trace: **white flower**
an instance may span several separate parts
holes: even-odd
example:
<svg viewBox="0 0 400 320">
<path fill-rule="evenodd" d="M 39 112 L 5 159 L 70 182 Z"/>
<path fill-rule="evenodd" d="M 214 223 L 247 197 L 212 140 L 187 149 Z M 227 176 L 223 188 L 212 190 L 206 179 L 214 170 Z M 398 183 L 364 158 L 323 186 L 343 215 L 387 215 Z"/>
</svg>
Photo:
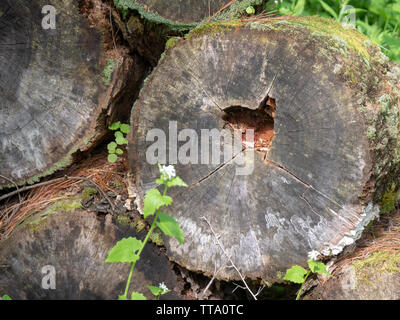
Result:
<svg viewBox="0 0 400 320">
<path fill-rule="evenodd" d="M 163 293 L 165 293 L 169 290 L 165 284 L 164 282 L 160 283 L 159 284 L 159 288 L 163 290 Z"/>
<path fill-rule="evenodd" d="M 160 170 L 160 172 L 163 176 L 169 180 L 170 179 L 176 176 L 176 172 L 174 167 L 173 165 L 165 166 L 163 165 Z"/>
<path fill-rule="evenodd" d="M 309 252 L 308 253 L 308 257 L 311 261 L 312 260 L 316 261 L 318 258 L 320 254 L 318 251 L 314 250 L 313 250 Z"/>
</svg>

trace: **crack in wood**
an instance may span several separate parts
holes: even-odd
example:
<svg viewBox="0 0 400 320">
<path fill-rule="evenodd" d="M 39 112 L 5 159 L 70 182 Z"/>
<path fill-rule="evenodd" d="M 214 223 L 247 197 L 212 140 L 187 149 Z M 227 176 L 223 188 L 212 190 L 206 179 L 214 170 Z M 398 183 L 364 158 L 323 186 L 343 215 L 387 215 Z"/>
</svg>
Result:
<svg viewBox="0 0 400 320">
<path fill-rule="evenodd" d="M 308 189 L 299 197 L 303 200 L 305 200 L 304 196 L 307 191 L 308 190 L 312 190 L 314 191 L 334 204 L 340 207 L 341 209 L 350 213 L 357 217 L 358 217 L 358 212 L 352 209 L 348 209 L 346 208 L 341 204 L 335 201 L 328 196 L 326 195 L 322 192 L 316 189 L 310 184 L 304 181 L 298 177 L 293 173 L 292 172 L 281 165 L 270 160 L 265 159 L 265 162 L 285 172 L 295 179 L 298 182 L 305 186 Z M 345 220 L 334 210 L 330 208 L 331 212 L 335 214 L 338 218 L 347 223 L 351 225 L 353 225 L 346 220 Z M 308 205 L 309 205 L 309 201 L 306 201 Z"/>
<path fill-rule="evenodd" d="M 230 163 L 241 153 L 247 149 L 244 149 L 240 152 L 239 152 L 235 155 L 229 160 L 221 164 L 212 171 L 206 176 L 202 178 L 196 182 L 190 185 L 187 190 L 188 190 L 197 185 L 201 183 L 209 178 L 221 169 Z"/>
</svg>

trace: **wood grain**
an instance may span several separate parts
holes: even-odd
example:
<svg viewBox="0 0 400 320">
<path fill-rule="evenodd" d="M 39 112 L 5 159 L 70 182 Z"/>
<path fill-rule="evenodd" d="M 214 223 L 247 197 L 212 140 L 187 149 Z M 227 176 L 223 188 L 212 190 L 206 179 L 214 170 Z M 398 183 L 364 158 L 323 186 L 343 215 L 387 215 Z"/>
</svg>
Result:
<svg viewBox="0 0 400 320">
<path fill-rule="evenodd" d="M 228 128 L 223 119 L 224 111 L 234 106 L 255 110 L 268 97 L 276 100 L 275 135 L 268 154 L 248 149 L 242 151 L 241 156 L 255 165 L 252 174 L 242 176 L 235 174 L 239 165 L 232 159 L 226 162 L 222 159 L 219 164 L 182 164 L 169 160 L 171 150 L 167 150 L 167 161 L 175 165 L 179 176 L 190 185 L 187 190 L 173 190 L 174 204 L 166 210 L 179 221 L 185 235 L 185 245 L 180 245 L 170 238 L 166 241 L 170 258 L 188 268 L 211 275 L 215 269 L 223 265 L 225 259 L 208 227 L 200 218 L 204 215 L 211 224 L 235 263 L 246 277 L 278 281 L 289 267 L 295 264 L 306 265 L 308 251 L 316 250 L 328 256 L 339 252 L 359 235 L 365 224 L 379 212 L 379 206 L 370 200 L 380 194 L 373 187 L 375 152 L 366 133 L 370 119 L 376 116 L 374 109 L 384 86 L 394 87 L 381 71 L 382 65 L 377 62 L 372 70 L 359 55 L 350 49 L 348 55 L 335 49 L 331 35 L 314 33 L 307 27 L 295 21 L 267 22 L 263 27 L 258 24 L 212 25 L 196 32 L 170 50 L 147 81 L 133 110 L 131 123 L 134 127 L 129 144 L 130 162 L 141 200 L 146 190 L 156 186 L 154 181 L 158 174 L 157 166 L 148 163 L 145 152 L 152 143 L 145 140 L 149 129 L 160 128 L 168 135 L 169 121 L 177 121 L 178 130 L 191 128 L 201 135 L 201 129 Z M 353 68 L 353 64 L 367 75 L 367 80 L 359 79 L 360 86 L 367 85 L 370 78 L 377 77 L 383 81 L 368 93 L 358 90 L 337 68 Z M 217 275 L 224 279 L 240 279 L 235 271 L 227 268 Z M 369 98 L 371 103 L 361 107 L 362 96 Z M 378 57 L 383 55 L 372 50 Z"/>
<path fill-rule="evenodd" d="M 143 77 L 144 65 L 137 59 L 126 56 L 121 58 L 119 68 L 115 68 L 115 72 L 120 74 L 120 79 L 114 80 L 107 86 L 103 82 L 103 69 L 106 64 L 105 49 L 100 33 L 87 22 L 79 13 L 78 2 L 70 0 L 66 1 L 55 0 L 52 4 L 57 11 L 56 20 L 56 29 L 42 29 L 42 20 L 45 15 L 41 13 L 47 1 L 5 0 L 0 3 L 0 67 L 2 71 L 0 77 L 0 173 L 18 184 L 31 183 L 46 175 L 71 163 L 73 153 L 79 149 L 84 150 L 89 148 L 104 134 L 107 120 L 105 114 L 116 116 L 124 112 L 114 110 L 121 102 L 120 91 L 130 86 L 133 98 L 138 89 L 137 84 Z M 9 185 L 9 181 L 0 178 L 0 188 Z M 131 72 L 135 68 L 136 76 Z M 127 84 L 128 76 L 131 82 Z M 130 111 L 125 109 L 125 115 Z"/>
</svg>

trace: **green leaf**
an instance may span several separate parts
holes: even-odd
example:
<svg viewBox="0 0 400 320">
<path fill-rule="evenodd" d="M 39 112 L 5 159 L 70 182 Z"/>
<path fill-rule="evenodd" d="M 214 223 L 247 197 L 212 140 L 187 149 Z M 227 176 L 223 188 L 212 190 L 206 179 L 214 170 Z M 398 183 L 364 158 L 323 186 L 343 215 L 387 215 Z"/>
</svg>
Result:
<svg viewBox="0 0 400 320">
<path fill-rule="evenodd" d="M 119 295 L 118 298 L 118 300 L 128 300 L 126 296 L 127 295 Z"/>
<path fill-rule="evenodd" d="M 118 155 L 122 155 L 123 154 L 123 150 L 119 148 L 118 147 L 115 151 L 116 154 Z"/>
<path fill-rule="evenodd" d="M 338 14 L 326 3 L 322 0 L 319 0 L 319 1 L 321 5 L 324 9 L 326 11 L 335 19 L 337 20 L 338 18 Z"/>
<path fill-rule="evenodd" d="M 118 157 L 116 154 L 112 154 L 112 153 L 108 155 L 108 162 L 113 163 L 115 163 L 117 161 Z"/>
<path fill-rule="evenodd" d="M 147 287 L 151 292 L 154 296 L 158 296 L 162 294 L 163 292 L 164 291 L 160 288 L 155 286 L 152 286 L 148 285 Z"/>
<path fill-rule="evenodd" d="M 188 187 L 188 186 L 182 179 L 178 177 L 174 177 L 174 178 L 167 182 L 167 186 L 170 187 L 179 186 L 184 187 Z M 157 180 L 156 182 L 158 183 Z"/>
<path fill-rule="evenodd" d="M 310 269 L 313 273 L 324 274 L 331 276 L 331 275 L 326 269 L 326 267 L 324 263 L 312 260 L 308 260 L 308 264 Z"/>
<path fill-rule="evenodd" d="M 167 214 L 160 212 L 159 217 L 159 221 L 156 222 L 157 226 L 162 230 L 165 235 L 175 237 L 181 245 L 182 244 L 184 243 L 184 236 L 183 232 L 180 227 L 178 222 L 172 217 Z"/>
<path fill-rule="evenodd" d="M 304 282 L 305 280 L 305 276 L 307 273 L 307 269 L 306 271 L 303 267 L 296 265 L 286 271 L 286 273 L 283 279 L 289 281 L 300 284 Z"/>
<path fill-rule="evenodd" d="M 13 300 L 7 295 L 3 295 L 0 300 Z"/>
<path fill-rule="evenodd" d="M 112 131 L 117 130 L 119 129 L 121 124 L 119 120 L 118 122 L 115 122 L 108 127 L 109 130 L 114 130 Z"/>
<path fill-rule="evenodd" d="M 122 240 L 118 241 L 116 245 L 110 250 L 107 258 L 104 262 L 115 263 L 126 263 L 131 262 L 129 263 L 136 262 L 140 257 L 136 254 L 141 248 L 143 244 L 142 241 L 132 237 L 127 238 L 123 238 Z"/>
<path fill-rule="evenodd" d="M 295 16 L 299 16 L 303 13 L 305 5 L 305 0 L 299 0 L 296 5 L 294 9 L 293 15 Z"/>
<path fill-rule="evenodd" d="M 168 196 L 162 196 L 158 190 L 159 189 L 152 189 L 148 191 L 147 192 L 144 199 L 144 207 L 143 209 L 144 213 L 144 217 L 145 219 L 149 216 L 154 214 L 157 210 L 163 206 L 167 206 L 171 204 L 172 202 L 172 198 Z"/>
<path fill-rule="evenodd" d="M 136 292 L 132 292 L 131 296 L 131 300 L 147 300 L 147 299 L 143 294 Z"/>
<path fill-rule="evenodd" d="M 128 144 L 128 140 L 123 137 L 119 136 L 115 138 L 117 139 L 115 140 L 118 145 L 121 145 Z"/>
<path fill-rule="evenodd" d="M 115 138 L 122 137 L 120 138 L 124 138 L 124 136 L 122 132 L 121 131 L 117 131 L 114 133 L 115 137 Z"/>
<path fill-rule="evenodd" d="M 107 145 L 107 149 L 111 152 L 111 151 L 115 151 L 115 150 L 117 146 L 118 145 L 114 142 L 112 142 Z"/>
<path fill-rule="evenodd" d="M 130 132 L 130 125 L 126 124 L 121 124 L 120 129 L 122 133 L 127 134 Z"/>
</svg>

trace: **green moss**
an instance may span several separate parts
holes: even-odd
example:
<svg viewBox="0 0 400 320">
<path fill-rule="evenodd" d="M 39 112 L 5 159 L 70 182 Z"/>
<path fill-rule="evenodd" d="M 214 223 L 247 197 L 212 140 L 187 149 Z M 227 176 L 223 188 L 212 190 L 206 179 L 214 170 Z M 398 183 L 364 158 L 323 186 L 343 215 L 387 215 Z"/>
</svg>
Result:
<svg viewBox="0 0 400 320">
<path fill-rule="evenodd" d="M 340 23 L 331 19 L 314 16 L 312 17 L 292 17 L 286 20 L 271 20 L 263 22 L 254 22 L 250 23 L 250 29 L 282 31 L 289 33 L 297 32 L 301 31 L 297 28 L 292 27 L 296 25 L 301 26 L 310 31 L 312 35 L 319 37 L 322 41 L 319 46 L 320 54 L 326 55 L 330 58 L 331 53 L 335 51 L 343 55 L 347 56 L 349 52 L 349 49 L 360 55 L 367 64 L 368 65 L 371 58 L 369 50 L 372 50 L 374 46 L 365 35 L 352 28 L 346 28 Z M 325 42 L 326 44 L 325 48 L 321 44 Z"/>
<path fill-rule="evenodd" d="M 386 191 L 384 195 L 381 200 L 380 209 L 380 214 L 386 214 L 394 211 L 396 206 L 399 194 L 399 190 L 395 191 L 396 186 L 394 185 L 396 184 L 392 184 L 392 186 L 390 190 Z"/>
<path fill-rule="evenodd" d="M 226 32 L 238 27 L 245 26 L 242 22 L 238 20 L 233 20 L 235 21 L 221 22 L 214 22 L 200 25 L 200 26 L 196 28 L 186 35 L 186 39 L 191 40 L 189 39 L 200 37 L 204 35 L 207 35 L 214 36 L 220 33 Z"/>
<path fill-rule="evenodd" d="M 235 20 L 209 23 L 200 25 L 189 33 L 188 38 L 199 36 L 206 34 L 214 35 L 218 33 L 228 31 L 234 28 L 242 26 L 247 26 L 251 29 L 262 30 L 271 30 L 291 33 L 301 31 L 292 27 L 296 25 L 301 26 L 310 31 L 312 35 L 320 37 L 322 41 L 326 43 L 326 48 L 320 46 L 321 52 L 330 55 L 333 50 L 347 56 L 350 49 L 361 56 L 368 65 L 371 58 L 369 50 L 374 46 L 365 35 L 352 28 L 346 28 L 340 23 L 329 18 L 315 17 L 297 17 L 286 20 L 268 20 L 261 22 L 252 22 L 248 23 Z M 357 78 L 353 75 L 354 82 Z"/>
<path fill-rule="evenodd" d="M 86 200 L 90 199 L 92 196 L 98 193 L 97 189 L 93 188 L 88 188 L 90 187 L 86 188 L 82 191 L 82 193 L 83 199 Z"/>
<path fill-rule="evenodd" d="M 165 51 L 162 53 L 160 58 L 159 63 L 165 58 L 166 52 L 170 49 L 174 48 L 181 38 L 177 37 L 171 37 L 173 38 L 168 39 L 165 46 Z"/>
<path fill-rule="evenodd" d="M 370 55 L 368 49 L 366 45 L 371 46 L 370 42 L 367 42 L 369 39 L 364 35 L 355 29 L 351 28 L 346 28 L 339 22 L 330 19 L 319 17 L 314 16 L 312 17 L 302 17 L 297 19 L 289 20 L 293 23 L 296 23 L 304 25 L 311 29 L 315 33 L 320 34 L 332 37 L 336 43 L 340 44 L 353 50 L 368 61 L 370 60 Z"/>
<path fill-rule="evenodd" d="M 276 276 L 276 278 L 280 280 L 284 277 L 284 273 L 281 271 L 277 271 Z"/>
<path fill-rule="evenodd" d="M 376 131 L 375 138 L 373 142 L 373 147 L 376 154 L 376 158 L 380 160 L 376 162 L 375 173 L 378 177 L 381 177 L 389 172 L 394 172 L 393 168 L 397 167 L 400 163 L 399 142 L 399 119 L 398 108 L 392 96 L 388 94 L 384 94 L 378 98 L 378 113 L 372 124 Z M 392 152 L 387 152 L 387 150 L 392 150 Z"/>
<path fill-rule="evenodd" d="M 119 214 L 116 219 L 119 224 L 123 225 L 127 225 L 135 229 L 137 233 L 139 233 L 144 230 L 145 230 L 146 226 L 146 224 L 144 220 L 138 217 L 131 219 L 128 215 L 124 214 Z M 161 231 L 157 229 L 152 232 L 152 233 L 149 238 L 150 241 L 154 243 L 158 246 L 163 246 L 164 244 Z"/>
<path fill-rule="evenodd" d="M 90 145 L 92 141 L 92 139 L 96 136 L 93 134 L 88 137 L 86 138 L 85 139 L 82 144 L 86 146 Z"/>
<path fill-rule="evenodd" d="M 105 85 L 109 85 L 111 81 L 112 75 L 115 69 L 116 65 L 114 59 L 108 59 L 106 63 L 106 65 L 103 71 L 103 81 Z"/>
<path fill-rule="evenodd" d="M 168 50 L 174 47 L 175 47 L 175 45 L 179 42 L 180 38 L 178 37 L 171 37 L 171 38 L 167 40 L 165 47 L 165 50 Z"/>
<path fill-rule="evenodd" d="M 161 231 L 156 229 L 156 230 L 153 231 L 149 238 L 151 242 L 152 242 L 158 246 L 163 246 L 164 244 L 164 243 Z"/>
<path fill-rule="evenodd" d="M 129 216 L 128 218 L 128 216 L 124 214 L 121 214 L 116 217 L 117 222 L 121 224 L 122 225 L 131 225 L 131 220 Z"/>
<path fill-rule="evenodd" d="M 375 280 L 379 280 L 380 274 L 384 272 L 393 274 L 394 273 L 400 273 L 400 254 L 396 254 L 386 251 L 376 251 L 364 259 L 354 261 L 352 264 L 355 269 L 357 275 L 357 279 L 361 281 L 367 282 L 368 284 L 375 285 L 374 282 Z"/>
<path fill-rule="evenodd" d="M 146 226 L 146 222 L 142 219 L 138 217 L 136 217 L 132 219 L 127 215 L 125 214 L 119 214 L 116 219 L 118 223 L 119 223 L 122 225 L 128 225 L 136 230 L 137 233 L 139 233 L 144 230 L 145 230 Z"/>
<path fill-rule="evenodd" d="M 367 130 L 367 134 L 366 132 L 368 138 L 370 139 L 374 139 L 375 137 L 376 130 L 374 126 L 369 126 Z"/>
<path fill-rule="evenodd" d="M 166 32 L 173 31 L 184 32 L 193 29 L 198 26 L 205 23 L 210 19 L 207 17 L 202 21 L 195 22 L 189 23 L 185 23 L 178 21 L 174 21 L 165 18 L 157 14 L 145 9 L 142 5 L 133 0 L 114 0 L 114 3 L 117 8 L 122 11 L 124 19 L 128 14 L 130 9 L 131 10 L 138 12 L 141 17 L 155 24 L 162 24 L 166 26 Z M 241 1 L 236 1 L 225 10 L 224 10 L 214 17 L 213 16 L 213 21 L 225 21 L 233 19 L 237 19 L 241 17 L 245 13 L 247 8 L 251 6 L 261 5 L 265 0 L 243 0 Z"/>
<path fill-rule="evenodd" d="M 64 199 L 60 199 L 41 212 L 35 212 L 30 215 L 30 217 L 26 223 L 26 226 L 30 229 L 36 230 L 39 226 L 43 225 L 48 217 L 53 214 L 56 214 L 60 212 L 72 212 L 78 209 L 82 208 L 81 202 L 82 198 L 75 196 L 77 197 L 73 197 Z"/>
<path fill-rule="evenodd" d="M 31 185 L 40 181 L 41 178 L 48 176 L 59 170 L 63 169 L 68 166 L 73 162 L 73 158 L 72 156 L 75 152 L 79 150 L 79 147 L 75 147 L 63 158 L 49 169 L 45 170 L 45 171 L 30 178 L 24 181 L 21 181 L 17 183 L 18 186 L 27 185 L 25 184 Z M 0 191 L 4 188 L 12 188 L 16 186 L 14 184 L 10 184 L 3 187 L 0 186 Z"/>
<path fill-rule="evenodd" d="M 141 232 L 142 231 L 146 228 L 146 224 L 142 219 L 138 218 L 134 218 L 132 222 L 132 224 L 135 228 L 137 232 Z"/>
<path fill-rule="evenodd" d="M 191 29 L 197 26 L 198 22 L 189 23 L 185 23 L 177 21 L 173 21 L 165 18 L 155 13 L 149 11 L 145 9 L 142 5 L 138 3 L 133 0 L 114 0 L 114 3 L 117 8 L 122 11 L 124 19 L 130 10 L 138 12 L 141 17 L 155 24 L 165 24 L 167 31 L 186 31 Z"/>
</svg>

